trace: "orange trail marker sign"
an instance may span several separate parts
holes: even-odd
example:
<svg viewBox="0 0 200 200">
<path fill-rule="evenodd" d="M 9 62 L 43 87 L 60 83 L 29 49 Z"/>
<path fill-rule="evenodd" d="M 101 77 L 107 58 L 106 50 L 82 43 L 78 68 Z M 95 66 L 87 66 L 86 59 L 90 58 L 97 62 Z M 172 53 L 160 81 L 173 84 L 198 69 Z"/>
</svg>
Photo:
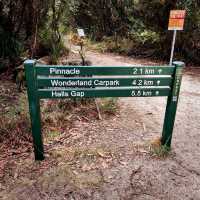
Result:
<svg viewBox="0 0 200 200">
<path fill-rule="evenodd" d="M 171 10 L 170 12 L 170 16 L 169 21 L 168 30 L 174 30 L 172 45 L 171 51 L 170 62 L 169 64 L 172 65 L 174 52 L 176 38 L 177 30 L 183 30 L 184 26 L 184 22 L 186 14 L 186 10 Z"/>
<path fill-rule="evenodd" d="M 172 10 L 170 13 L 169 23 L 168 28 L 168 30 L 183 30 L 184 26 L 184 23 L 186 12 L 185 10 Z"/>
</svg>

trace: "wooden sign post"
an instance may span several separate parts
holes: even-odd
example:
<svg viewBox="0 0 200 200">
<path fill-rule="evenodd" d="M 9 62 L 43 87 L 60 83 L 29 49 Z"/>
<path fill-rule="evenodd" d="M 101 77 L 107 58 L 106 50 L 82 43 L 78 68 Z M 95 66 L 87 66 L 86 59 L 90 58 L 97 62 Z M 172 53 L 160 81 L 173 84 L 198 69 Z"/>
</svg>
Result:
<svg viewBox="0 0 200 200">
<path fill-rule="evenodd" d="M 169 24 L 168 26 L 168 30 L 172 30 L 174 31 L 172 45 L 171 51 L 170 62 L 169 64 L 172 65 L 174 53 L 175 44 L 177 32 L 178 29 L 179 31 L 183 30 L 184 26 L 184 22 L 186 13 L 186 10 L 172 10 L 170 13 Z"/>
</svg>

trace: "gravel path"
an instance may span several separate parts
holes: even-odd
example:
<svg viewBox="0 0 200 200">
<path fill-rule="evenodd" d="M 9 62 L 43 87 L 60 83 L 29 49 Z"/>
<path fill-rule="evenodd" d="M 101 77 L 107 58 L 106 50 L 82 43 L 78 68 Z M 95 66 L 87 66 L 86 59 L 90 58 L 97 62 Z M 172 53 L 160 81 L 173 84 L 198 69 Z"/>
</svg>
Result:
<svg viewBox="0 0 200 200">
<path fill-rule="evenodd" d="M 38 177 L 32 175 L 32 170 L 22 178 L 17 180 L 14 185 L 3 193 L 0 192 L 0 198 L 5 199 L 38 199 L 52 199 L 81 200 L 85 199 L 92 200 L 177 200 L 200 200 L 200 90 L 200 68 L 194 68 L 185 70 L 182 84 L 179 103 L 177 113 L 171 152 L 166 158 L 158 157 L 149 150 L 149 143 L 156 138 L 161 136 L 162 127 L 166 102 L 166 98 L 119 98 L 119 111 L 117 115 L 113 117 L 99 121 L 93 121 L 89 122 L 77 121 L 74 128 L 70 131 L 71 137 L 66 141 L 71 141 L 70 145 L 67 143 L 58 144 L 51 154 L 49 150 L 50 157 L 54 157 L 59 164 Z M 135 59 L 109 54 L 104 54 L 88 52 L 87 59 L 92 61 L 92 65 L 111 65 L 156 64 L 147 60 Z M 40 165 L 35 165 L 29 162 L 21 161 L 21 167 L 29 167 L 25 165 L 32 165 L 41 169 Z"/>
<path fill-rule="evenodd" d="M 192 69 L 185 71 L 182 84 L 174 131 L 172 146 L 172 155 L 163 160 L 150 158 L 145 154 L 137 156 L 134 153 L 129 156 L 130 150 L 127 144 L 144 142 L 160 136 L 163 122 L 166 103 L 166 98 L 120 98 L 120 116 L 112 125 L 112 129 L 116 129 L 110 133 L 101 134 L 99 141 L 112 141 L 110 145 L 120 146 L 127 154 L 122 158 L 128 166 L 116 168 L 120 171 L 117 176 L 119 180 L 112 180 L 116 183 L 109 186 L 106 183 L 106 188 L 111 192 L 111 188 L 118 190 L 120 194 L 120 199 L 165 199 L 176 200 L 191 199 L 200 200 L 200 112 L 200 69 Z M 122 56 L 102 55 L 97 53 L 89 52 L 87 57 L 96 65 L 119 65 L 142 64 L 156 64 L 150 61 L 130 59 Z M 124 190 L 130 177 L 133 170 L 138 168 L 140 166 L 142 171 L 138 172 L 139 181 L 133 177 L 134 184 L 141 186 L 141 194 L 134 194 L 134 188 L 131 187 L 129 196 Z M 110 199 L 114 199 L 112 196 Z"/>
</svg>

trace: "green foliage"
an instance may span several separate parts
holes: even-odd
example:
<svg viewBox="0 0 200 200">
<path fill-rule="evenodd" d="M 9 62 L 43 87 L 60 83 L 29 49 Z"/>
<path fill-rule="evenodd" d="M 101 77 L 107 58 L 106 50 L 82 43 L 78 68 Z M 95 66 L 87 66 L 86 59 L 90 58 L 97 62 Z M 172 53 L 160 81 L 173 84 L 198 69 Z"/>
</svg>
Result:
<svg viewBox="0 0 200 200">
<path fill-rule="evenodd" d="M 59 42 L 59 43 L 55 45 L 56 44 L 52 43 L 51 53 L 50 58 L 51 56 L 51 64 L 57 64 L 58 62 L 59 57 L 61 56 L 65 48 L 62 42 Z"/>
<path fill-rule="evenodd" d="M 160 39 L 159 34 L 151 30 L 146 29 L 144 30 L 132 31 L 130 34 L 131 38 L 137 43 L 143 44 L 143 45 L 147 43 L 152 44 L 157 43 L 159 40 Z"/>
<path fill-rule="evenodd" d="M 126 0 L 122 1 L 114 0 L 99 0 L 95 1 L 91 0 L 57 0 L 23 1 L 25 0 L 12 1 L 0 0 L 0 58 L 12 58 L 20 55 L 23 46 L 29 50 L 33 56 L 37 56 L 37 46 L 34 42 L 41 41 L 52 56 L 52 63 L 56 63 L 59 55 L 62 54 L 62 36 L 71 28 L 83 27 L 88 35 L 89 33 L 91 38 L 97 41 L 101 41 L 106 38 L 113 39 L 113 43 L 105 41 L 105 45 L 109 44 L 108 49 L 113 51 L 122 52 L 128 52 L 128 56 L 137 51 L 143 52 L 144 49 L 155 50 L 164 58 L 169 58 L 172 36 L 172 32 L 167 30 L 169 14 L 170 10 L 175 9 L 187 9 L 187 14 L 184 32 L 179 33 L 178 39 L 176 45 L 176 51 L 178 57 L 183 57 L 192 62 L 200 63 L 200 2 L 195 0 L 154 0 L 150 1 L 146 0 Z M 40 33 L 39 39 L 37 32 Z M 128 41 L 131 43 L 129 46 Z M 128 51 L 126 48 L 128 45 Z"/>
<path fill-rule="evenodd" d="M 0 3 L 0 58 L 7 58 L 19 57 L 23 46 L 28 50 L 28 56 L 32 57 L 36 57 L 42 55 L 46 55 L 46 50 L 51 56 L 52 64 L 56 64 L 59 56 L 65 51 L 64 46 L 62 40 L 62 33 L 66 31 L 69 26 L 68 23 L 68 18 L 65 17 L 69 15 L 69 3 L 73 1 L 61 0 L 52 0 L 26 1 L 22 0 L 16 1 L 8 1 L 2 0 Z"/>
<path fill-rule="evenodd" d="M 64 7 L 67 5 L 67 1 L 52 1 L 51 4 L 48 14 L 48 20 L 45 25 L 40 29 L 39 38 L 40 36 L 40 41 L 45 48 L 47 48 L 49 52 L 51 65 L 52 64 L 57 64 L 58 62 L 59 57 L 63 55 L 68 53 L 68 51 L 65 47 L 64 45 L 62 36 L 67 30 L 64 25 L 65 21 L 63 19 L 65 15 L 64 11 Z"/>
<path fill-rule="evenodd" d="M 56 131 L 50 131 L 47 135 L 47 139 L 46 137 L 47 141 L 51 141 L 60 136 L 62 134 L 60 132 L 55 130 Z"/>
<path fill-rule="evenodd" d="M 116 114 L 118 106 L 117 106 L 118 104 L 117 103 L 118 99 L 116 98 L 105 98 L 105 99 L 101 101 L 100 109 L 105 113 L 112 114 Z"/>
<path fill-rule="evenodd" d="M 52 64 L 57 64 L 60 56 L 61 56 L 68 53 L 68 51 L 65 47 L 63 43 L 63 41 L 58 41 L 60 42 L 56 43 L 51 39 L 48 40 L 44 42 L 48 42 L 47 44 L 49 48 L 50 62 Z"/>
<path fill-rule="evenodd" d="M 23 49 L 23 47 L 21 43 L 14 37 L 9 33 L 4 31 L 3 28 L 0 27 L 0 58 L 14 58 L 20 55 Z"/>
<path fill-rule="evenodd" d="M 87 1 L 79 1 L 79 5 L 75 10 L 73 14 L 75 19 L 75 24 L 84 28 L 90 33 L 92 39 L 99 41 L 103 40 L 103 44 L 99 45 L 99 48 L 106 49 L 117 52 L 126 52 L 130 55 L 138 55 L 140 51 L 143 56 L 144 50 L 151 52 L 146 54 L 153 55 L 157 55 L 168 60 L 170 52 L 172 37 L 172 31 L 167 31 L 170 10 L 175 9 L 187 9 L 187 14 L 184 32 L 179 32 L 177 39 L 176 47 L 175 51 L 176 53 L 175 57 L 181 59 L 185 58 L 189 61 L 200 63 L 200 8 L 200 2 L 195 0 L 182 0 L 178 1 L 164 0 L 154 0 L 150 1 L 146 0 L 134 0 L 118 1 L 114 0 L 102 1 L 95 1 L 89 0 Z M 118 42 L 116 39 L 115 34 L 118 38 Z M 128 46 L 128 40 L 131 44 Z"/>
<path fill-rule="evenodd" d="M 13 100 L 9 99 L 7 95 L 3 94 L 2 93 L 2 98 L 0 99 L 0 103 L 6 104 L 7 106 L 4 112 L 0 112 L 0 124 L 1 122 L 0 131 L 0 141 L 2 144 L 2 146 L 8 142 L 12 141 L 12 148 L 18 148 L 20 143 L 24 145 L 25 145 L 30 142 L 30 137 L 31 135 L 29 134 L 31 129 L 30 124 L 30 122 L 28 114 L 28 103 L 27 98 L 22 92 L 19 97 L 18 102 L 14 102 Z"/>
<path fill-rule="evenodd" d="M 151 146 L 151 153 L 152 155 L 160 158 L 164 158 L 168 156 L 170 152 L 170 151 L 169 147 L 165 146 L 166 145 L 163 145 L 159 146 Z"/>
</svg>

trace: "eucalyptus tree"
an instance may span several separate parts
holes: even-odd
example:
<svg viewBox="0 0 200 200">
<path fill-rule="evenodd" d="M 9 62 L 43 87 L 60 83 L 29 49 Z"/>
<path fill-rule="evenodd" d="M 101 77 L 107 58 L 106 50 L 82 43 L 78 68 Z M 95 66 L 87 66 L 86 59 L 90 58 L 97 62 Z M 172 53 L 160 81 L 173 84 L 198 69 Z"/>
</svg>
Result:
<svg viewBox="0 0 200 200">
<path fill-rule="evenodd" d="M 0 3 L 0 49 L 1 49 L 0 53 L 0 57 L 4 58 L 9 57 L 18 56 L 20 52 L 20 47 L 24 46 L 30 48 L 33 54 L 34 45 L 38 29 L 45 23 L 45 16 L 48 9 L 48 0 L 18 0 L 14 1 L 10 0 L 1 0 Z"/>
</svg>

